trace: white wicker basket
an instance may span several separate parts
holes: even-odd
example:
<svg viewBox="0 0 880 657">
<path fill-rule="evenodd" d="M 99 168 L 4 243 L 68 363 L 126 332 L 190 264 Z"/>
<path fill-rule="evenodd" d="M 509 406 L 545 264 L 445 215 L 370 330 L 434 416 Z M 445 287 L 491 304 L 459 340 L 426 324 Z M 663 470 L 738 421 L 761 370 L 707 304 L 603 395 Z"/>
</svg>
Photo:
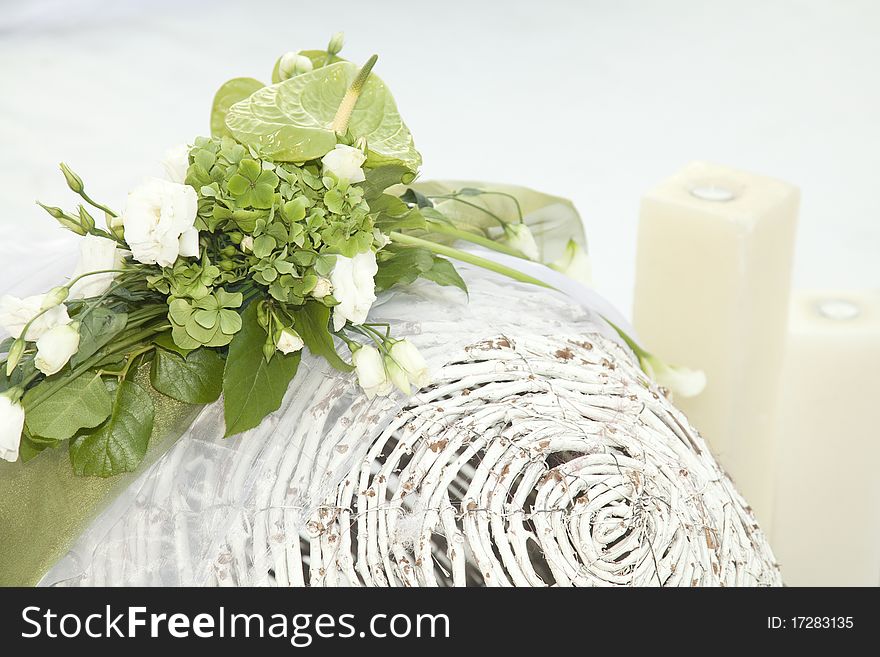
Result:
<svg viewBox="0 0 880 657">
<path fill-rule="evenodd" d="M 436 336 L 425 351 L 441 364 L 431 385 L 401 407 L 389 401 L 350 397 L 349 380 L 339 375 L 306 375 L 279 413 L 255 434 L 227 444 L 216 439 L 218 417 L 203 417 L 189 437 L 162 459 L 131 497 L 94 529 L 46 581 L 71 584 L 186 584 L 312 586 L 369 585 L 413 586 L 778 585 L 781 579 L 774 558 L 750 510 L 685 418 L 641 372 L 624 347 L 597 329 L 596 317 L 573 317 L 559 299 L 522 288 L 513 309 L 528 313 L 535 302 L 545 315 L 560 315 L 529 331 L 521 327 L 482 335 L 437 337 L 436 327 L 423 322 L 424 335 Z M 497 310 L 511 307 L 512 287 L 505 285 L 505 299 L 474 284 L 471 307 L 481 307 L 483 330 L 500 322 L 489 301 L 496 298 Z M 415 303 L 439 304 L 434 291 L 404 300 L 408 309 Z M 181 475 L 196 483 L 180 484 Z"/>
</svg>

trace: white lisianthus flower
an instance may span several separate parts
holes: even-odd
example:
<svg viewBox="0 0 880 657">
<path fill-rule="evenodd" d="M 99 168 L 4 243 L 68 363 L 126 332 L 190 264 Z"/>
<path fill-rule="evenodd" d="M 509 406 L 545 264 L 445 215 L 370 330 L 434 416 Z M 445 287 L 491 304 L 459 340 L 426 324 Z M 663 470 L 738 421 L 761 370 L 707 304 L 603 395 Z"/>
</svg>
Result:
<svg viewBox="0 0 880 657">
<path fill-rule="evenodd" d="M 551 268 L 564 274 L 576 281 L 588 286 L 592 286 L 592 266 L 591 259 L 580 245 L 573 240 L 569 240 L 566 246 L 565 253 L 550 265 Z"/>
<path fill-rule="evenodd" d="M 389 356 L 384 359 L 386 371 L 391 382 L 405 395 L 411 395 L 410 381 L 406 373 L 394 359 Z"/>
<path fill-rule="evenodd" d="M 119 268 L 122 263 L 122 254 L 118 249 L 115 241 L 98 236 L 86 235 L 80 240 L 80 254 L 78 262 L 71 277 L 72 279 L 89 272 Z M 99 296 L 105 292 L 111 285 L 115 277 L 115 273 L 105 273 L 85 277 L 73 284 L 70 289 L 70 299 L 89 298 Z"/>
<path fill-rule="evenodd" d="M 660 385 L 683 397 L 692 397 L 701 393 L 705 387 L 707 380 L 704 372 L 699 370 L 693 370 L 685 367 L 668 365 L 657 357 L 650 354 L 640 355 L 640 363 L 645 372 Z"/>
<path fill-rule="evenodd" d="M 20 443 L 25 417 L 25 412 L 18 399 L 18 392 L 10 390 L 0 395 L 0 459 L 12 462 L 18 461 Z"/>
<path fill-rule="evenodd" d="M 164 267 L 171 267 L 179 256 L 188 257 L 198 256 L 198 231 L 193 227 L 197 212 L 197 196 L 195 190 L 190 186 L 152 178 L 129 194 L 123 218 L 125 237 L 135 260 L 145 264 L 158 264 Z"/>
<path fill-rule="evenodd" d="M 19 338 L 26 324 L 38 315 L 46 300 L 46 295 L 35 295 L 22 299 L 9 295 L 4 295 L 0 300 L 0 326 L 7 330 L 12 337 Z M 38 317 L 30 326 L 24 339 L 31 341 L 37 340 L 48 331 L 53 328 L 70 322 L 66 307 L 60 304 L 52 307 Z"/>
<path fill-rule="evenodd" d="M 317 299 L 321 299 L 328 295 L 334 290 L 331 281 L 328 279 L 323 277 L 319 277 L 315 286 L 311 293 L 311 296 Z"/>
<path fill-rule="evenodd" d="M 285 354 L 289 354 L 298 351 L 303 348 L 304 343 L 300 335 L 294 330 L 290 328 L 284 328 L 281 332 L 276 342 L 276 346 L 277 350 Z"/>
<path fill-rule="evenodd" d="M 337 256 L 335 266 L 330 276 L 333 293 L 339 304 L 333 308 L 333 318 L 334 330 L 340 330 L 348 320 L 353 324 L 362 324 L 366 319 L 369 311 L 376 298 L 374 277 L 378 270 L 375 254 L 371 251 L 366 251 L 353 257 Z"/>
<path fill-rule="evenodd" d="M 165 170 L 167 179 L 172 182 L 182 184 L 185 182 L 186 177 L 189 166 L 189 155 L 190 147 L 186 144 L 179 144 L 170 148 L 165 152 L 162 164 Z"/>
<path fill-rule="evenodd" d="M 46 376 L 50 376 L 61 370 L 79 348 L 80 336 L 77 322 L 72 324 L 56 326 L 45 333 L 36 341 L 37 351 L 34 361 L 35 366 Z"/>
<path fill-rule="evenodd" d="M 321 159 L 324 173 L 331 173 L 341 180 L 346 180 L 351 183 L 365 182 L 365 176 L 362 166 L 366 159 L 365 154 L 360 150 L 347 145 L 337 144 L 334 149 L 328 153 Z"/>
<path fill-rule="evenodd" d="M 504 242 L 509 246 L 518 251 L 531 261 L 540 261 L 539 250 L 533 235 L 527 225 L 522 223 L 506 224 L 504 227 Z"/>
<path fill-rule="evenodd" d="M 365 344 L 353 352 L 352 361 L 355 367 L 359 384 L 364 390 L 367 397 L 371 399 L 377 395 L 382 396 L 386 395 L 392 390 L 392 384 L 388 377 L 382 356 L 376 348 Z"/>
<path fill-rule="evenodd" d="M 394 343 L 390 350 L 390 356 L 401 368 L 405 373 L 410 382 L 417 388 L 425 387 L 430 381 L 428 367 L 423 357 L 416 347 L 410 342 L 406 340 L 401 340 Z"/>
<path fill-rule="evenodd" d="M 242 252 L 249 253 L 253 251 L 254 242 L 254 238 L 250 235 L 245 235 L 242 239 L 240 244 Z"/>
</svg>

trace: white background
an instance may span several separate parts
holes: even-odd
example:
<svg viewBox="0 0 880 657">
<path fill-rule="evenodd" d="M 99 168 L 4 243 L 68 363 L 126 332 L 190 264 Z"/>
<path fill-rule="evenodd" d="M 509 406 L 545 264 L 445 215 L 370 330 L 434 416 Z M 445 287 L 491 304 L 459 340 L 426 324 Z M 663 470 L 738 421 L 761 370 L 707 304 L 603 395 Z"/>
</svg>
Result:
<svg viewBox="0 0 880 657">
<path fill-rule="evenodd" d="M 62 233 L 33 203 L 35 197 L 54 205 L 73 205 L 55 163 L 66 160 L 84 177 L 94 196 L 120 208 L 128 189 L 150 173 L 167 146 L 207 133 L 211 95 L 226 78 L 244 75 L 267 81 L 275 58 L 286 49 L 322 48 L 333 31 L 346 31 L 345 57 L 358 61 L 379 52 L 378 74 L 389 84 L 424 156 L 423 177 L 475 178 L 525 184 L 574 199 L 585 219 L 599 289 L 628 315 L 631 301 L 639 194 L 692 159 L 704 159 L 782 178 L 800 186 L 803 194 L 794 283 L 802 287 L 879 287 L 880 273 L 880 2 L 849 0 L 647 1 L 433 2 L 364 0 L 149 2 L 47 0 L 36 2 L 0 2 L 0 241 L 33 239 L 35 263 L 39 244 Z M 21 262 L 0 260 L 0 288 L 20 275 Z"/>
</svg>

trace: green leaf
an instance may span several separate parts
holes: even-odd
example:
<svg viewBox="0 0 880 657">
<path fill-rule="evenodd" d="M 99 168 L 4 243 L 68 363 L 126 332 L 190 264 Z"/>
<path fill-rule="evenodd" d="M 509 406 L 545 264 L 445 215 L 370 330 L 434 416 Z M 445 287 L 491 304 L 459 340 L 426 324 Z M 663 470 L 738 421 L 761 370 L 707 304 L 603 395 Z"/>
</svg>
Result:
<svg viewBox="0 0 880 657">
<path fill-rule="evenodd" d="M 25 394 L 22 403 L 25 410 L 27 427 L 31 434 L 49 439 L 62 440 L 70 438 L 80 429 L 96 427 L 108 418 L 111 412 L 112 400 L 100 376 L 94 372 L 87 372 L 68 382 L 49 397 L 38 403 L 33 402 L 45 389 L 45 383 L 34 387 Z"/>
<path fill-rule="evenodd" d="M 419 248 L 405 247 L 396 252 L 388 251 L 391 255 L 390 259 L 380 261 L 377 273 L 375 277 L 375 285 L 377 290 L 386 290 L 396 285 L 406 285 L 415 281 L 420 276 L 434 267 L 433 256 L 429 251 Z"/>
<path fill-rule="evenodd" d="M 265 85 L 254 78 L 241 77 L 229 80 L 220 87 L 214 97 L 212 107 L 210 124 L 212 137 L 231 136 L 225 124 L 227 112 L 232 105 L 245 99 Z"/>
<path fill-rule="evenodd" d="M 184 358 L 177 354 L 159 348 L 152 363 L 150 374 L 150 380 L 154 388 L 165 395 L 186 403 L 201 404 L 212 402 L 219 398 L 222 388 L 224 361 L 215 351 L 203 348 L 194 351 Z"/>
<path fill-rule="evenodd" d="M 396 184 L 408 184 L 412 182 L 414 178 L 414 174 L 408 167 L 398 164 L 390 164 L 368 170 L 365 174 L 364 191 L 364 196 L 367 201 L 377 198 L 389 187 Z"/>
<path fill-rule="evenodd" d="M 154 408 L 150 395 L 138 384 L 124 380 L 117 388 L 110 418 L 107 422 L 94 431 L 76 437 L 68 444 L 72 467 L 76 474 L 106 477 L 135 470 L 142 460 L 146 452 L 154 421 Z"/>
<path fill-rule="evenodd" d="M 102 347 L 108 343 L 120 332 L 124 329 L 127 323 L 127 313 L 115 313 L 106 308 L 99 307 L 88 314 L 82 321 L 80 327 L 80 341 L 78 350 L 70 360 L 71 367 L 75 367 L 93 355 Z"/>
<path fill-rule="evenodd" d="M 317 356 L 323 357 L 336 369 L 345 372 L 351 372 L 354 368 L 340 357 L 336 351 L 334 339 L 329 329 L 330 309 L 319 302 L 310 302 L 294 313 L 294 328 L 299 333 L 310 352 Z"/>
<path fill-rule="evenodd" d="M 300 352 L 288 355 L 277 353 L 270 362 L 266 362 L 262 350 L 267 337 L 266 332 L 257 322 L 257 303 L 251 303 L 243 313 L 241 330 L 236 334 L 230 345 L 223 377 L 224 411 L 226 427 L 226 436 L 237 434 L 257 426 L 265 416 L 279 407 L 289 384 L 296 373 L 300 360 Z"/>
<path fill-rule="evenodd" d="M 432 268 L 422 273 L 422 277 L 444 286 L 455 286 L 467 293 L 468 291 L 466 284 L 450 261 L 434 255 Z"/>
<path fill-rule="evenodd" d="M 322 157 L 337 144 L 337 136 L 331 126 L 344 95 L 360 69 L 356 65 L 343 61 L 305 73 L 261 89 L 231 107 L 226 116 L 226 126 L 231 134 L 242 143 L 255 147 L 263 156 L 276 161 L 301 162 Z M 368 145 L 367 169 L 387 164 L 401 164 L 415 172 L 421 163 L 421 157 L 414 147 L 412 136 L 400 117 L 394 100 L 384 83 L 376 75 L 369 75 L 349 122 L 349 131 L 354 138 L 365 137 Z"/>
<path fill-rule="evenodd" d="M 166 350 L 174 352 L 185 358 L 192 350 L 182 348 L 175 343 L 171 333 L 171 331 L 166 331 L 154 337 L 153 342 L 160 347 Z"/>
</svg>

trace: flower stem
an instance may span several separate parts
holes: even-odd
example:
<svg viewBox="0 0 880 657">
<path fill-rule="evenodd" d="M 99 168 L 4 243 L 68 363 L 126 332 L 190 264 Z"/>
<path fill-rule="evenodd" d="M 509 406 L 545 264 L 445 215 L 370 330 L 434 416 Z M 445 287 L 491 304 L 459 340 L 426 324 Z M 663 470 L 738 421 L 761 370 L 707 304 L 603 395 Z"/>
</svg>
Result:
<svg viewBox="0 0 880 657">
<path fill-rule="evenodd" d="M 347 91 L 337 111 L 332 124 L 332 128 L 335 133 L 342 135 L 346 133 L 350 119 L 359 97 L 374 65 L 378 59 L 378 55 L 372 55 L 360 70 Z"/>
<path fill-rule="evenodd" d="M 428 220 L 428 225 L 432 231 L 452 236 L 458 239 L 476 244 L 488 249 L 507 254 L 515 257 L 522 258 L 523 254 L 519 251 L 493 240 L 474 233 L 456 228 L 448 224 L 441 222 Z"/>
<path fill-rule="evenodd" d="M 394 243 L 420 247 L 430 251 L 498 273 L 518 281 L 528 283 L 547 288 L 555 289 L 550 285 L 538 279 L 514 269 L 464 251 L 398 232 L 391 232 L 390 237 Z"/>
</svg>

